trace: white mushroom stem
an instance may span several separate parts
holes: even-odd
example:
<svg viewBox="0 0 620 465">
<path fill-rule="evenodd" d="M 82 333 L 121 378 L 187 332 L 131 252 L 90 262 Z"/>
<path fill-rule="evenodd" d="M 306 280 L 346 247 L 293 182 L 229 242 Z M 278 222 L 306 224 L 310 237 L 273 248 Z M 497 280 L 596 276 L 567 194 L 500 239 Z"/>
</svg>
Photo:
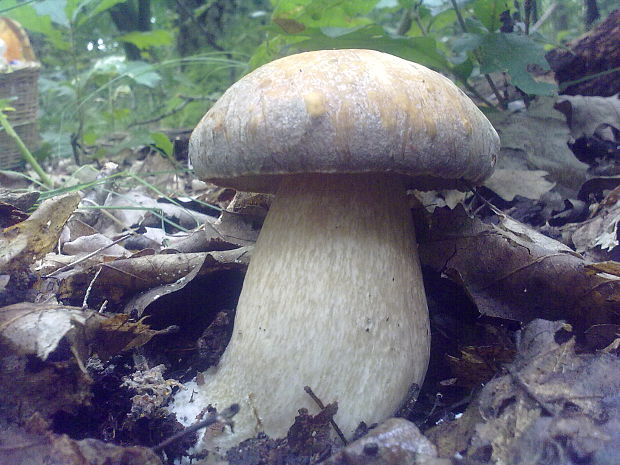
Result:
<svg viewBox="0 0 620 465">
<path fill-rule="evenodd" d="M 194 422 L 193 415 L 210 404 L 221 410 L 237 402 L 242 408 L 234 419 L 234 434 L 206 435 L 202 446 L 227 448 L 263 430 L 272 437 L 284 437 L 300 407 L 316 413 L 318 408 L 304 391 L 304 386 L 309 385 L 324 403 L 339 402 L 336 422 L 348 437 L 361 421 L 374 422 L 390 417 L 403 401 L 412 383 L 422 384 L 429 358 L 429 320 L 412 221 L 403 186 L 397 176 L 366 174 L 349 175 L 297 175 L 284 178 L 260 234 L 244 283 L 238 305 L 232 338 L 218 366 L 206 372 L 204 384 L 194 388 L 193 404 L 189 404 L 191 389 L 177 395 L 175 401 L 177 413 L 184 410 L 186 422 Z"/>
</svg>

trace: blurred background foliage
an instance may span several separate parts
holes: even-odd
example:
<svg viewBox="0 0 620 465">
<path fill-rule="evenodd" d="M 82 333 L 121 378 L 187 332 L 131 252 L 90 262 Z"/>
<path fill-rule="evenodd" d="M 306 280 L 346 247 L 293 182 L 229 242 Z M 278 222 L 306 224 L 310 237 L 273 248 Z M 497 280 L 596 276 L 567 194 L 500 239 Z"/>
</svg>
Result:
<svg viewBox="0 0 620 465">
<path fill-rule="evenodd" d="M 40 128 L 44 144 L 38 155 L 69 156 L 84 147 L 100 147 L 89 154 L 90 158 L 126 147 L 150 143 L 164 148 L 161 129 L 192 128 L 215 100 L 243 74 L 275 58 L 303 50 L 334 48 L 369 48 L 383 51 L 417 62 L 444 73 L 475 94 L 472 83 L 477 77 L 503 71 L 527 95 L 548 95 L 558 91 L 553 84 L 538 81 L 531 73 L 534 65 L 541 71 L 549 68 L 544 56 L 545 50 L 562 45 L 584 32 L 616 7 L 616 0 L 215 0 L 1 0 L 0 13 L 19 21 L 28 31 L 43 69 L 40 81 Z M 103 144 L 118 135 L 122 143 Z M 494 106 L 500 108 L 505 105 L 500 96 Z"/>
</svg>

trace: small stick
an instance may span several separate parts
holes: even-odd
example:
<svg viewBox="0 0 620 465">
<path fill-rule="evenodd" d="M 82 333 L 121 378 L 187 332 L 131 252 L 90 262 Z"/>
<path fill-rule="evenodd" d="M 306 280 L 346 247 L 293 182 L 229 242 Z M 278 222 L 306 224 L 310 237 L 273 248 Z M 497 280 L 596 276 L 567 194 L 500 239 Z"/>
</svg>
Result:
<svg viewBox="0 0 620 465">
<path fill-rule="evenodd" d="M 304 391 L 308 394 L 321 410 L 325 410 L 325 407 L 321 400 L 318 398 L 309 386 L 305 386 Z M 333 419 L 334 418 L 330 418 L 330 422 L 333 428 L 345 446 L 348 442 L 345 437 L 341 430 Z"/>
<path fill-rule="evenodd" d="M 122 235 L 122 236 L 111 243 L 104 246 L 100 248 L 73 262 L 61 267 L 42 277 L 43 278 L 49 278 L 54 276 L 62 272 L 71 268 L 76 265 L 85 261 L 99 254 L 103 251 L 119 243 L 128 238 L 134 234 L 133 230 L 132 232 L 126 233 Z"/>
<path fill-rule="evenodd" d="M 210 425 L 219 422 L 224 423 L 228 425 L 232 424 L 231 420 L 240 410 L 239 404 L 232 404 L 231 406 L 219 413 L 210 413 L 205 419 L 193 424 L 176 434 L 165 440 L 156 446 L 151 448 L 154 452 L 158 452 L 170 444 L 184 437 L 185 436 Z"/>
<path fill-rule="evenodd" d="M 94 283 L 98 277 L 101 272 L 103 267 L 101 265 L 90 282 L 86 290 L 82 305 L 82 310 L 86 310 L 88 307 L 87 303 Z"/>
</svg>

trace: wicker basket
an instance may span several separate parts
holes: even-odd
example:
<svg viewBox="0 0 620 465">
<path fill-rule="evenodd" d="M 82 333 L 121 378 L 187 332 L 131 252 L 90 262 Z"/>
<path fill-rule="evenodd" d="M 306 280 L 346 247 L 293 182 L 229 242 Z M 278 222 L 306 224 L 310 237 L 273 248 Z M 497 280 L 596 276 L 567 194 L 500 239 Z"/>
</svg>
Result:
<svg viewBox="0 0 620 465">
<path fill-rule="evenodd" d="M 37 63 L 30 63 L 26 66 L 15 69 L 10 72 L 0 73 L 0 99 L 5 99 L 9 100 L 8 105 L 16 110 L 6 113 L 12 125 L 17 125 L 33 121 L 37 118 L 38 102 L 38 79 L 41 66 Z"/>
<path fill-rule="evenodd" d="M 0 169 L 17 169 L 23 167 L 24 161 L 21 153 L 14 139 L 7 134 L 2 127 L 0 130 Z M 36 121 L 13 126 L 14 130 L 20 137 L 26 146 L 32 150 L 38 147 L 39 140 Z"/>
<path fill-rule="evenodd" d="M 0 17 L 0 37 L 3 50 L 2 60 L 4 64 L 0 73 L 0 99 L 8 100 L 8 106 L 15 110 L 5 112 L 10 123 L 28 148 L 32 150 L 38 146 L 38 137 L 36 124 L 38 105 L 38 81 L 40 66 L 36 59 L 26 32 L 16 21 L 5 17 Z M 15 141 L 0 126 L 0 169 L 9 169 L 16 168 L 22 165 L 22 155 Z"/>
</svg>

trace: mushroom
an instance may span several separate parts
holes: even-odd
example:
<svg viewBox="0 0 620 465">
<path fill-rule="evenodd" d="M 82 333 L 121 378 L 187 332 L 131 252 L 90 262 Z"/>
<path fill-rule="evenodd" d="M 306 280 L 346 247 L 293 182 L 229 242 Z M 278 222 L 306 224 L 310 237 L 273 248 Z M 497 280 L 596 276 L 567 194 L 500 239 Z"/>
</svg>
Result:
<svg viewBox="0 0 620 465">
<path fill-rule="evenodd" d="M 371 424 L 391 416 L 404 400 L 412 383 L 422 384 L 428 364 L 430 340 L 428 312 L 406 188 L 459 188 L 463 183 L 478 184 L 492 173 L 499 147 L 498 134 L 473 102 L 450 79 L 417 64 L 380 52 L 368 50 L 325 50 L 292 55 L 262 66 L 233 84 L 199 122 L 190 139 L 190 158 L 201 179 L 244 191 L 277 193 L 256 244 L 239 299 L 232 337 L 218 365 L 204 373 L 203 382 L 177 394 L 173 406 L 180 420 L 189 423 L 208 405 L 221 409 L 238 402 L 242 408 L 234 420 L 234 430 L 206 434 L 200 447 L 227 448 L 262 431 L 273 437 L 284 437 L 300 407 L 316 413 L 317 407 L 303 389 L 309 385 L 324 402 L 338 402 L 337 423 L 349 437 L 361 420 Z"/>
</svg>

